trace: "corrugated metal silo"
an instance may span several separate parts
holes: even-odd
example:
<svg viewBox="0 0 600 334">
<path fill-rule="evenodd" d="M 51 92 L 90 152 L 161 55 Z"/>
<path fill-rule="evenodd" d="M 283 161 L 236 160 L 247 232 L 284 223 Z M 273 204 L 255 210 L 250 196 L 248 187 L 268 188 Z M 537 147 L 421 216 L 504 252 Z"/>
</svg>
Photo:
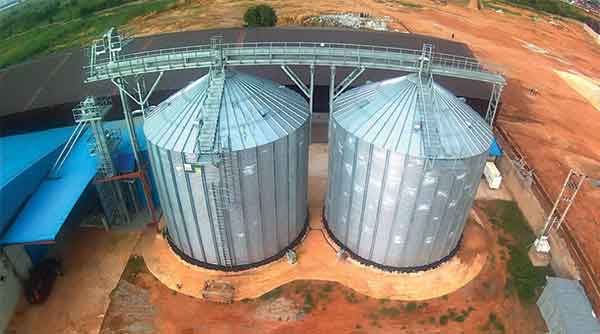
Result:
<svg viewBox="0 0 600 334">
<path fill-rule="evenodd" d="M 208 267 L 226 270 L 238 270 L 265 263 L 280 256 L 300 239 L 307 225 L 307 185 L 310 114 L 307 102 L 295 92 L 274 82 L 226 69 L 216 137 L 221 141 L 219 159 L 203 164 L 187 164 L 198 157 L 198 124 L 208 92 L 209 74 L 192 83 L 163 102 L 146 119 L 144 128 L 161 204 L 166 220 L 169 240 L 174 250 L 187 261 Z"/>
<path fill-rule="evenodd" d="M 414 74 L 403 77 L 365 85 L 342 94 L 335 102 L 330 143 L 329 188 L 326 203 L 327 228 L 334 239 L 359 260 L 393 270 L 420 270 L 435 266 L 449 257 L 456 250 L 481 177 L 483 168 L 492 139 L 491 129 L 477 113 L 447 90 L 432 81 L 427 85 L 419 86 L 419 76 Z"/>
</svg>

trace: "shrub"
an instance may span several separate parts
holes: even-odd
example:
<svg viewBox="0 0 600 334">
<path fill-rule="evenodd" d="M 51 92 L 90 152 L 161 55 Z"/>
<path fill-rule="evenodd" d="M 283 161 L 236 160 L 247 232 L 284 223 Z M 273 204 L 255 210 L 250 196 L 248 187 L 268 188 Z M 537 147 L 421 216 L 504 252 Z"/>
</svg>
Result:
<svg viewBox="0 0 600 334">
<path fill-rule="evenodd" d="M 399 309 L 394 307 L 382 307 L 379 311 L 379 313 L 383 316 L 387 317 L 394 318 L 400 315 L 400 313 L 401 313 Z"/>
<path fill-rule="evenodd" d="M 413 312 L 417 310 L 417 304 L 414 302 L 408 302 L 410 303 L 406 304 L 405 308 L 407 312 Z"/>
<path fill-rule="evenodd" d="M 310 313 L 315 306 L 315 303 L 313 299 L 312 295 L 310 291 L 307 291 L 305 295 L 304 296 L 304 304 L 302 309 L 305 314 L 306 314 Z"/>
<path fill-rule="evenodd" d="M 518 7 L 546 12 L 547 13 L 570 18 L 580 21 L 585 21 L 588 17 L 583 10 L 569 4 L 569 3 L 558 0 L 497 0 L 498 2 L 505 3 Z"/>
<path fill-rule="evenodd" d="M 282 287 L 278 287 L 264 294 L 260 297 L 260 299 L 265 300 L 271 300 L 276 299 L 280 297 L 283 291 L 283 289 Z"/>
<path fill-rule="evenodd" d="M 251 27 L 266 27 L 275 26 L 277 22 L 277 16 L 275 10 L 271 6 L 262 4 L 249 7 L 244 15 L 244 21 L 246 26 Z"/>
</svg>

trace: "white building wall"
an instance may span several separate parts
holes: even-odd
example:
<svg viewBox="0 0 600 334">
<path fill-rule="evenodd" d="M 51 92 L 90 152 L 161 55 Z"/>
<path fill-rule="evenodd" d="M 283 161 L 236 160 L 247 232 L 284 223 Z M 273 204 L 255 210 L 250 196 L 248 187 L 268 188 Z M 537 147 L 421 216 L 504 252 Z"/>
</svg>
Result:
<svg viewBox="0 0 600 334">
<path fill-rule="evenodd" d="M 18 302 L 22 294 L 22 290 L 21 279 L 28 277 L 29 270 L 31 267 L 31 261 L 23 246 L 10 246 L 3 248 L 0 252 L 0 334 L 4 332 L 12 317 Z"/>
</svg>

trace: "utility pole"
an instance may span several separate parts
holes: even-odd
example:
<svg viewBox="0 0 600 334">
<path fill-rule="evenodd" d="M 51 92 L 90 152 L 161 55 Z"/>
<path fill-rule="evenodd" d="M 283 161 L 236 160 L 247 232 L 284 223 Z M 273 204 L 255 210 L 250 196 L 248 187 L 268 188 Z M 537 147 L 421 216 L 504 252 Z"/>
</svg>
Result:
<svg viewBox="0 0 600 334">
<path fill-rule="evenodd" d="M 549 235 L 552 230 L 558 230 L 564 222 L 567 215 L 574 202 L 575 199 L 585 181 L 589 181 L 592 186 L 596 188 L 600 187 L 600 179 L 594 179 L 574 169 L 570 169 L 551 211 L 546 219 L 544 226 L 540 234 L 536 239 L 532 250 L 535 253 L 531 255 L 538 261 L 531 261 L 544 265 L 549 264 L 551 247 L 549 241 Z"/>
</svg>

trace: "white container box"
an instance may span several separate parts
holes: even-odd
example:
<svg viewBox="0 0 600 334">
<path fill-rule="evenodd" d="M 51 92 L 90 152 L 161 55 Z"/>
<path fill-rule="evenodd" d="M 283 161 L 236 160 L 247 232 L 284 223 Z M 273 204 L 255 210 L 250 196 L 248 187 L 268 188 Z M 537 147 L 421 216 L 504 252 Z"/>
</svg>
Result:
<svg viewBox="0 0 600 334">
<path fill-rule="evenodd" d="M 502 178 L 502 177 L 499 171 L 493 162 L 486 162 L 484 170 L 484 175 L 490 189 L 499 189 L 501 184 Z"/>
</svg>

